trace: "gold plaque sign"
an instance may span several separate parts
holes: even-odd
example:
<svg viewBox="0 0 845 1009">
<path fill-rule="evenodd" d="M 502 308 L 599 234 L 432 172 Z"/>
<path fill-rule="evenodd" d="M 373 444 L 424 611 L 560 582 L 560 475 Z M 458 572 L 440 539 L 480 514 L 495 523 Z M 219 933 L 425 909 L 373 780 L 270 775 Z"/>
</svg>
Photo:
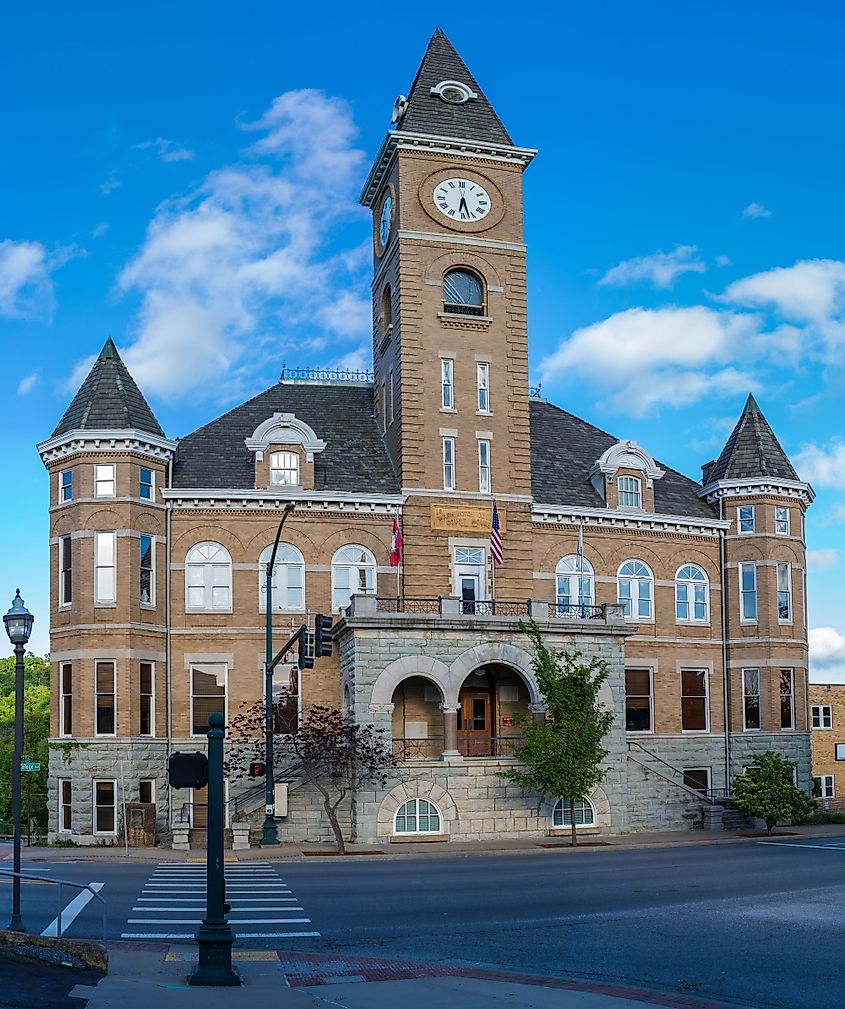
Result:
<svg viewBox="0 0 845 1009">
<path fill-rule="evenodd" d="M 492 519 L 492 506 L 454 505 L 431 503 L 431 529 L 440 531 L 469 533 L 490 534 Z M 501 532 L 505 533 L 507 529 L 507 519 L 505 509 L 499 507 L 498 511 Z"/>
</svg>

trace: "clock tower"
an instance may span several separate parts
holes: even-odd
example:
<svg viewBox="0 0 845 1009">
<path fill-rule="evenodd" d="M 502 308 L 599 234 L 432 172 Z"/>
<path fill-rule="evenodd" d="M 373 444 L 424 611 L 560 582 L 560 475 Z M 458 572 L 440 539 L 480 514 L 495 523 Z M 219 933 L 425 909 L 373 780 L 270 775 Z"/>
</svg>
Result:
<svg viewBox="0 0 845 1009">
<path fill-rule="evenodd" d="M 404 593 L 414 595 L 451 594 L 490 600 L 493 580 L 488 545 L 493 498 L 501 518 L 506 562 L 495 570 L 497 598 L 524 599 L 531 595 L 533 566 L 530 530 L 531 473 L 526 294 L 526 252 L 523 238 L 522 173 L 537 152 L 516 146 L 481 88 L 440 28 L 432 37 L 408 95 L 396 98 L 392 122 L 361 195 L 361 202 L 373 211 L 374 276 L 372 285 L 376 416 L 403 487 Z M 464 570 L 477 563 L 474 584 Z"/>
</svg>

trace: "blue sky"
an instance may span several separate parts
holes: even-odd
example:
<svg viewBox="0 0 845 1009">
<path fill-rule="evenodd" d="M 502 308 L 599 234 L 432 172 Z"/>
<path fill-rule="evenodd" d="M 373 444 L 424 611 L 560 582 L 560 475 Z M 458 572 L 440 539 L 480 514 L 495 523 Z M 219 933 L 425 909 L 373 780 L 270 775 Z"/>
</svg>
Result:
<svg viewBox="0 0 845 1009">
<path fill-rule="evenodd" d="M 839 126 L 845 72 L 840 43 L 845 16 L 835 3 L 736 2 L 547 4 L 462 6 L 417 5 L 364 17 L 359 5 L 197 4 L 33 4 L 11 1 L 0 11 L 0 333 L 6 474 L 0 505 L 0 591 L 10 598 L 18 582 L 37 618 L 34 647 L 47 649 L 47 485 L 33 443 L 48 435 L 104 338 L 112 334 L 170 436 L 183 434 L 276 379 L 282 364 L 365 364 L 369 356 L 369 222 L 355 197 L 388 123 L 394 96 L 406 89 L 438 20 L 464 57 L 517 142 L 541 150 L 525 179 L 532 373 L 550 399 L 621 436 L 635 438 L 662 460 L 696 478 L 726 437 L 752 389 L 785 447 L 819 494 L 808 521 L 814 676 L 845 678 L 845 616 L 840 590 L 845 562 L 845 417 L 845 209 L 840 182 L 845 143 Z"/>
</svg>

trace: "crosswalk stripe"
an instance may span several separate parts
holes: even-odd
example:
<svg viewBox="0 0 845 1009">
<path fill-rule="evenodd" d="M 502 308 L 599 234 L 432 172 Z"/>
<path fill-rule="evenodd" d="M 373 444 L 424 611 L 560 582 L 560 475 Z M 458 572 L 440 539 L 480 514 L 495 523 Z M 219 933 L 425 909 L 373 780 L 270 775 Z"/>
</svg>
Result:
<svg viewBox="0 0 845 1009">
<path fill-rule="evenodd" d="M 195 913 L 203 909 L 194 907 L 157 907 L 153 908 L 141 906 L 131 908 L 133 912 L 158 913 L 178 913 L 191 912 Z M 304 908 L 297 906 L 292 906 L 288 907 L 272 907 L 268 908 L 258 907 L 232 907 L 232 913 L 265 912 L 303 912 Z"/>
<path fill-rule="evenodd" d="M 285 924 L 310 923 L 310 918 L 271 918 L 249 919 L 230 919 L 229 924 L 233 927 L 246 924 Z M 130 919 L 126 923 L 133 924 L 201 924 L 202 919 Z"/>
<path fill-rule="evenodd" d="M 251 939 L 264 938 L 318 938 L 321 934 L 317 931 L 290 931 L 256 932 L 235 932 L 237 938 Z M 121 939 L 160 940 L 192 940 L 196 938 L 195 933 L 155 933 L 142 932 L 138 933 L 121 933 Z"/>
</svg>

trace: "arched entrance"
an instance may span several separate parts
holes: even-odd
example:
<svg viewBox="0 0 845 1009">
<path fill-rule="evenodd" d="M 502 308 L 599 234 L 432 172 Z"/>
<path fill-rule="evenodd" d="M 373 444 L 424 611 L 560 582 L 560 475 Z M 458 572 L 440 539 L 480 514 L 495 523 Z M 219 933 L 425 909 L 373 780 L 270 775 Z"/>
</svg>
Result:
<svg viewBox="0 0 845 1009">
<path fill-rule="evenodd" d="M 434 681 L 422 676 L 410 676 L 397 684 L 392 695 L 392 733 L 394 754 L 401 760 L 439 760 L 444 750 L 443 699 L 440 689 Z"/>
<path fill-rule="evenodd" d="M 467 675 L 460 688 L 457 718 L 457 749 L 463 757 L 507 757 L 512 755 L 514 746 L 522 741 L 522 731 L 518 716 L 530 717 L 530 688 L 515 670 L 503 664 L 492 663 L 473 670 Z"/>
</svg>

